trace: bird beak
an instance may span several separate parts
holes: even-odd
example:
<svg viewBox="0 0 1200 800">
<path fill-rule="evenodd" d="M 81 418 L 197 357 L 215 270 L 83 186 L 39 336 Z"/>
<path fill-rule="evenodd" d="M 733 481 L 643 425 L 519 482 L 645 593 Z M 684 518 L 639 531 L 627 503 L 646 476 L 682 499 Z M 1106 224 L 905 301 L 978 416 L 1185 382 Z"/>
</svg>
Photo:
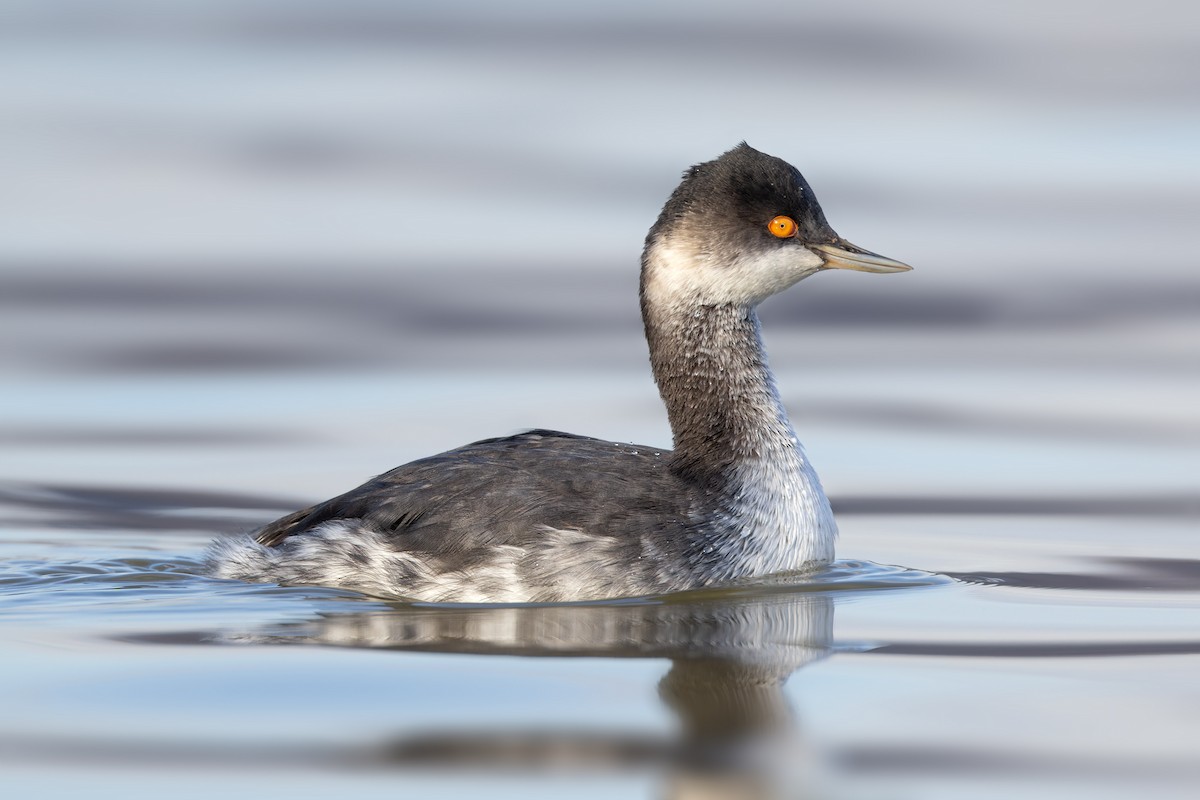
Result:
<svg viewBox="0 0 1200 800">
<path fill-rule="evenodd" d="M 821 269 L 847 269 L 875 273 L 889 273 L 909 271 L 913 268 L 906 264 L 863 249 L 843 239 L 838 239 L 835 243 L 809 245 L 810 249 L 814 251 L 826 261 Z"/>
</svg>

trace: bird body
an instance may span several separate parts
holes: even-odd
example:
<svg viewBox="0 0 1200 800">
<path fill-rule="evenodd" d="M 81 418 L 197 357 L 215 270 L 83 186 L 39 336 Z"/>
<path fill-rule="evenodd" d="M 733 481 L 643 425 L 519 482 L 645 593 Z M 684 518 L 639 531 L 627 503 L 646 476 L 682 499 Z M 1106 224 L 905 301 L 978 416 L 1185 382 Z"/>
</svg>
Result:
<svg viewBox="0 0 1200 800">
<path fill-rule="evenodd" d="M 836 526 L 828 501 L 786 415 L 764 354 L 755 307 L 761 300 L 820 270 L 837 267 L 879 272 L 903 271 L 907 266 L 852 246 L 833 233 L 803 176 L 787 163 L 742 144 L 716 160 L 690 168 L 648 235 L 642 261 L 641 302 L 651 364 L 675 437 L 672 451 L 541 430 L 481 441 L 398 467 L 345 494 L 270 523 L 249 536 L 217 541 L 208 555 L 213 575 L 244 580 L 345 587 L 374 595 L 442 602 L 561 602 L 664 593 L 815 567 L 833 560 Z"/>
</svg>

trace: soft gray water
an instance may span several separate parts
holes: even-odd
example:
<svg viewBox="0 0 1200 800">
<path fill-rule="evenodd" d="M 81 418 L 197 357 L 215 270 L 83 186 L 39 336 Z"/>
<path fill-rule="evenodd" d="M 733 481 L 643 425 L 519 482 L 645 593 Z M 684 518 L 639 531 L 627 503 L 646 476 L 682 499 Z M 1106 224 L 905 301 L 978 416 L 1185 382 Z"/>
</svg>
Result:
<svg viewBox="0 0 1200 800">
<path fill-rule="evenodd" d="M 1195 12 L 1174 3 L 840 4 L 835 8 L 616 3 L 588 12 L 557 4 L 454 4 L 417 11 L 384 3 L 182 2 L 130 3 L 12 2 L 0 35 L 0 332 L 0 733 L 0 794 L 13 797 L 698 797 L 739 797 L 772 786 L 785 796 L 831 798 L 1193 798 L 1200 775 L 1200 274 L 1193 229 L 1200 216 Z M 636 313 L 636 258 L 644 232 L 682 168 L 745 139 L 802 167 L 843 236 L 918 267 L 906 276 L 819 275 L 763 308 L 767 342 L 786 402 L 839 513 L 841 562 L 821 574 L 714 592 L 576 606 L 507 608 L 407 606 L 330 590 L 241 585 L 200 576 L 199 557 L 211 537 L 243 530 L 416 456 L 536 425 L 665 447 L 670 437 L 647 368 Z"/>
</svg>

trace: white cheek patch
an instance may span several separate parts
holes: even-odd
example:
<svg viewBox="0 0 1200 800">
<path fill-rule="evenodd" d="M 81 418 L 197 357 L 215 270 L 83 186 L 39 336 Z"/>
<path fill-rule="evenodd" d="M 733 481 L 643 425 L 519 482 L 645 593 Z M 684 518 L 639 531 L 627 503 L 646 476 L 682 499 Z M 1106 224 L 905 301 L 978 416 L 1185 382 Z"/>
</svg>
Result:
<svg viewBox="0 0 1200 800">
<path fill-rule="evenodd" d="M 790 287 L 800 280 L 818 271 L 825 260 L 803 246 L 789 245 L 768 252 L 748 257 L 743 255 L 724 268 L 729 282 L 735 285 L 729 287 L 734 290 L 740 287 L 748 295 L 751 303 L 755 304 Z"/>
<path fill-rule="evenodd" d="M 647 258 L 648 275 L 646 285 L 654 300 L 672 305 L 686 298 L 704 304 L 724 304 L 755 305 L 819 270 L 825 262 L 821 257 L 804 247 L 788 245 L 751 254 L 741 254 L 730 260 L 719 261 L 713 254 L 684 237 L 673 237 L 652 245 Z"/>
</svg>

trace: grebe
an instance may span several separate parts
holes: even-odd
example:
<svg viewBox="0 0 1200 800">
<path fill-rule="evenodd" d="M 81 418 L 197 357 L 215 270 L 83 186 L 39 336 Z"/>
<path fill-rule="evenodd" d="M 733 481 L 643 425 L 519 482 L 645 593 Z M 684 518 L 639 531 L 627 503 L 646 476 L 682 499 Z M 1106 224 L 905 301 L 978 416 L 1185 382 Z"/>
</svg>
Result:
<svg viewBox="0 0 1200 800">
<path fill-rule="evenodd" d="M 658 594 L 821 566 L 832 561 L 837 530 L 830 505 L 786 415 L 764 353 L 755 307 L 762 300 L 821 270 L 836 268 L 882 273 L 905 271 L 911 267 L 854 246 L 832 231 L 809 185 L 794 166 L 742 144 L 715 159 L 688 169 L 647 236 L 642 257 L 640 299 L 653 374 L 666 407 L 674 441 L 674 451 L 541 430 L 477 442 L 398 467 L 338 497 L 283 517 L 247 535 L 215 542 L 208 553 L 209 572 L 218 577 L 251 581 L 343 587 L 371 595 L 434 602 L 562 602 Z"/>
</svg>

